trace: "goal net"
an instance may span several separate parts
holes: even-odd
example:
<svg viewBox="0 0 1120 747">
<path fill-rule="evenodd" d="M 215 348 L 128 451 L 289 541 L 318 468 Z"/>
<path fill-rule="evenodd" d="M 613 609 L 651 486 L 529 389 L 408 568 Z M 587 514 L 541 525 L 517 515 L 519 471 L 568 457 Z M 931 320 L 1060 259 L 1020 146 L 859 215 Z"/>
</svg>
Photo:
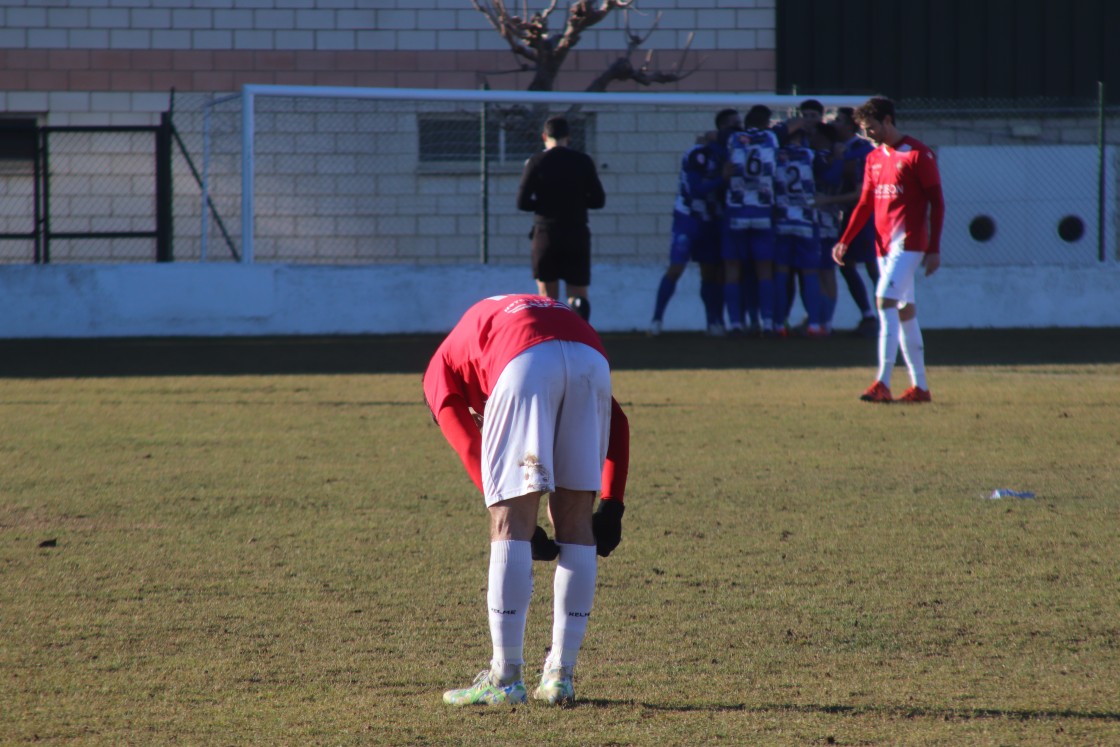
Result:
<svg viewBox="0 0 1120 747">
<path fill-rule="evenodd" d="M 666 253 L 681 156 L 702 133 L 713 129 L 716 111 L 729 107 L 742 111 L 759 102 L 770 106 L 778 119 L 793 115 L 802 97 L 763 95 L 549 93 L 268 86 L 246 86 L 238 95 L 200 98 L 178 105 L 175 124 L 192 151 L 201 154 L 204 197 L 214 205 L 201 228 L 204 258 L 297 263 L 526 263 L 530 217 L 516 209 L 515 196 L 525 159 L 541 148 L 540 127 L 547 116 L 565 113 L 573 123 L 573 146 L 593 156 L 607 195 L 607 208 L 591 216 L 594 258 L 601 262 L 663 261 Z M 820 97 L 827 108 L 858 103 L 850 99 Z M 236 244 L 234 252 L 221 245 L 229 239 Z"/>
</svg>

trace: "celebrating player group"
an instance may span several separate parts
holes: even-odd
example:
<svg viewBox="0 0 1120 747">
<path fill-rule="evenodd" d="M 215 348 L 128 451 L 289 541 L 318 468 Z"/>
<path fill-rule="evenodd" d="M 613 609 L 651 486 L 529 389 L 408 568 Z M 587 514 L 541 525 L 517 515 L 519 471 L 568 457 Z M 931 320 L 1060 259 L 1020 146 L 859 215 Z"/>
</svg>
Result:
<svg viewBox="0 0 1120 747">
<path fill-rule="evenodd" d="M 875 96 L 857 109 L 840 108 L 833 119 L 825 123 L 823 106 L 812 98 L 801 103 L 799 116 L 773 124 L 771 109 L 757 104 L 742 118 L 733 108 L 716 114 L 714 131 L 702 135 L 681 161 L 680 185 L 674 206 L 670 264 L 659 286 L 649 334 L 661 333 L 664 313 L 689 260 L 699 263 L 707 333 L 712 336 L 784 338 L 792 333 L 789 319 L 798 290 L 807 317 L 799 332 L 808 338 L 832 335 L 839 270 L 863 318 L 853 334 L 878 337 L 879 368 L 874 383 L 860 396 L 865 402 L 931 402 L 914 291 L 915 274 L 921 267 L 928 276 L 939 268 L 944 205 L 936 160 L 931 149 L 898 129 L 893 101 Z M 890 392 L 891 374 L 900 346 L 913 384 L 895 401 Z M 874 309 L 858 269 L 862 266 L 874 289 Z"/>
</svg>

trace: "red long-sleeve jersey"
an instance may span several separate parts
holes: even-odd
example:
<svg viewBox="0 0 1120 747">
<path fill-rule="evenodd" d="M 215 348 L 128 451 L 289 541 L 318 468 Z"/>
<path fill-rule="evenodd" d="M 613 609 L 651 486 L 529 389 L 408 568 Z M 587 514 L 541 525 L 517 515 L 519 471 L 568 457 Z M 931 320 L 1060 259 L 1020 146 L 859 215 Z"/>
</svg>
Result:
<svg viewBox="0 0 1120 747">
<path fill-rule="evenodd" d="M 939 172 L 933 151 L 916 139 L 905 135 L 895 146 L 880 145 L 866 157 L 862 193 L 840 242 L 849 245 L 869 218 L 874 214 L 877 255 L 885 256 L 894 248 L 931 253 L 939 253 L 945 208 Z"/>
<path fill-rule="evenodd" d="M 459 456 L 474 484 L 482 492 L 481 463 L 481 432 L 470 411 L 484 415 L 486 401 L 506 365 L 516 356 L 533 345 L 552 340 L 581 342 L 607 356 L 598 334 L 583 320 L 566 306 L 554 300 L 535 295 L 507 295 L 484 299 L 470 308 L 441 344 L 429 364 L 423 382 L 426 401 L 443 434 Z M 629 462 L 629 422 L 617 401 L 612 398 L 610 433 L 607 453 L 602 475 L 602 499 L 623 502 Z"/>
</svg>

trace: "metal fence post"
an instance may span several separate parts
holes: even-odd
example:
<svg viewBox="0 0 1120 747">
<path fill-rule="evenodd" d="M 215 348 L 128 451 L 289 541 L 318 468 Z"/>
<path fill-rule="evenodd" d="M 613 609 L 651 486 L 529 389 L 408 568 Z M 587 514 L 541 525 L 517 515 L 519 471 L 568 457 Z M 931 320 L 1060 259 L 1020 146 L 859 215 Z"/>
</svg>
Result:
<svg viewBox="0 0 1120 747">
<path fill-rule="evenodd" d="M 155 165 L 156 195 L 156 262 L 173 262 L 173 186 L 171 161 L 172 157 L 172 128 L 170 112 L 161 113 L 160 125 L 156 132 Z"/>
<path fill-rule="evenodd" d="M 488 108 L 487 103 L 483 101 L 480 108 L 480 197 L 481 201 L 480 212 L 481 223 L 480 228 L 480 262 L 487 265 L 489 257 L 489 233 L 488 229 L 489 215 L 489 178 L 487 144 L 487 130 Z M 483 89 L 489 88 L 484 84 Z"/>
<path fill-rule="evenodd" d="M 1105 126 L 1105 85 L 1103 81 L 1098 81 L 1098 142 L 1099 156 L 1098 179 L 1098 260 L 1103 263 L 1107 258 L 1106 223 L 1105 217 L 1107 192 L 1106 177 L 1107 165 L 1106 158 L 1107 150 Z"/>
<path fill-rule="evenodd" d="M 43 213 L 44 209 L 43 182 L 45 178 L 45 166 L 46 136 L 37 125 L 35 135 L 35 145 L 33 159 L 33 222 L 34 244 L 34 263 L 39 264 L 46 261 L 45 248 L 43 242 Z"/>
<path fill-rule="evenodd" d="M 42 176 L 42 196 L 43 212 L 41 220 L 42 244 L 42 251 L 41 262 L 48 265 L 51 260 L 51 192 L 50 179 L 51 175 L 50 158 L 50 131 L 44 128 L 40 128 L 42 148 L 41 158 Z"/>
</svg>

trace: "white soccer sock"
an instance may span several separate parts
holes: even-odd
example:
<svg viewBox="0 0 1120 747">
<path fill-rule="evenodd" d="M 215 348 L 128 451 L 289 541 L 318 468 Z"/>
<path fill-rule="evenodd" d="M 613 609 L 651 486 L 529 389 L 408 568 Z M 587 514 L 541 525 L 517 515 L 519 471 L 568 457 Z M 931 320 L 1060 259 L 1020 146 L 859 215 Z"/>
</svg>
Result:
<svg viewBox="0 0 1120 747">
<path fill-rule="evenodd" d="M 560 553 L 554 579 L 554 611 L 552 647 L 545 665 L 545 670 L 557 667 L 574 667 L 586 630 L 593 603 L 597 578 L 596 546 L 569 544 L 560 544 Z"/>
<path fill-rule="evenodd" d="M 493 648 L 491 671 L 505 684 L 521 679 L 521 669 L 524 662 L 523 654 L 526 619 L 533 588 L 531 545 L 528 541 L 509 541 L 492 542 L 491 547 L 487 601 L 489 611 L 488 616 Z"/>
<path fill-rule="evenodd" d="M 897 307 L 879 309 L 880 329 L 878 344 L 879 368 L 876 379 L 889 388 L 892 373 L 898 353 L 900 342 L 900 327 L 899 312 Z"/>
<path fill-rule="evenodd" d="M 901 323 L 901 345 L 904 359 L 914 386 L 924 390 L 928 390 L 924 357 L 924 346 L 922 334 L 916 316 Z"/>
</svg>

